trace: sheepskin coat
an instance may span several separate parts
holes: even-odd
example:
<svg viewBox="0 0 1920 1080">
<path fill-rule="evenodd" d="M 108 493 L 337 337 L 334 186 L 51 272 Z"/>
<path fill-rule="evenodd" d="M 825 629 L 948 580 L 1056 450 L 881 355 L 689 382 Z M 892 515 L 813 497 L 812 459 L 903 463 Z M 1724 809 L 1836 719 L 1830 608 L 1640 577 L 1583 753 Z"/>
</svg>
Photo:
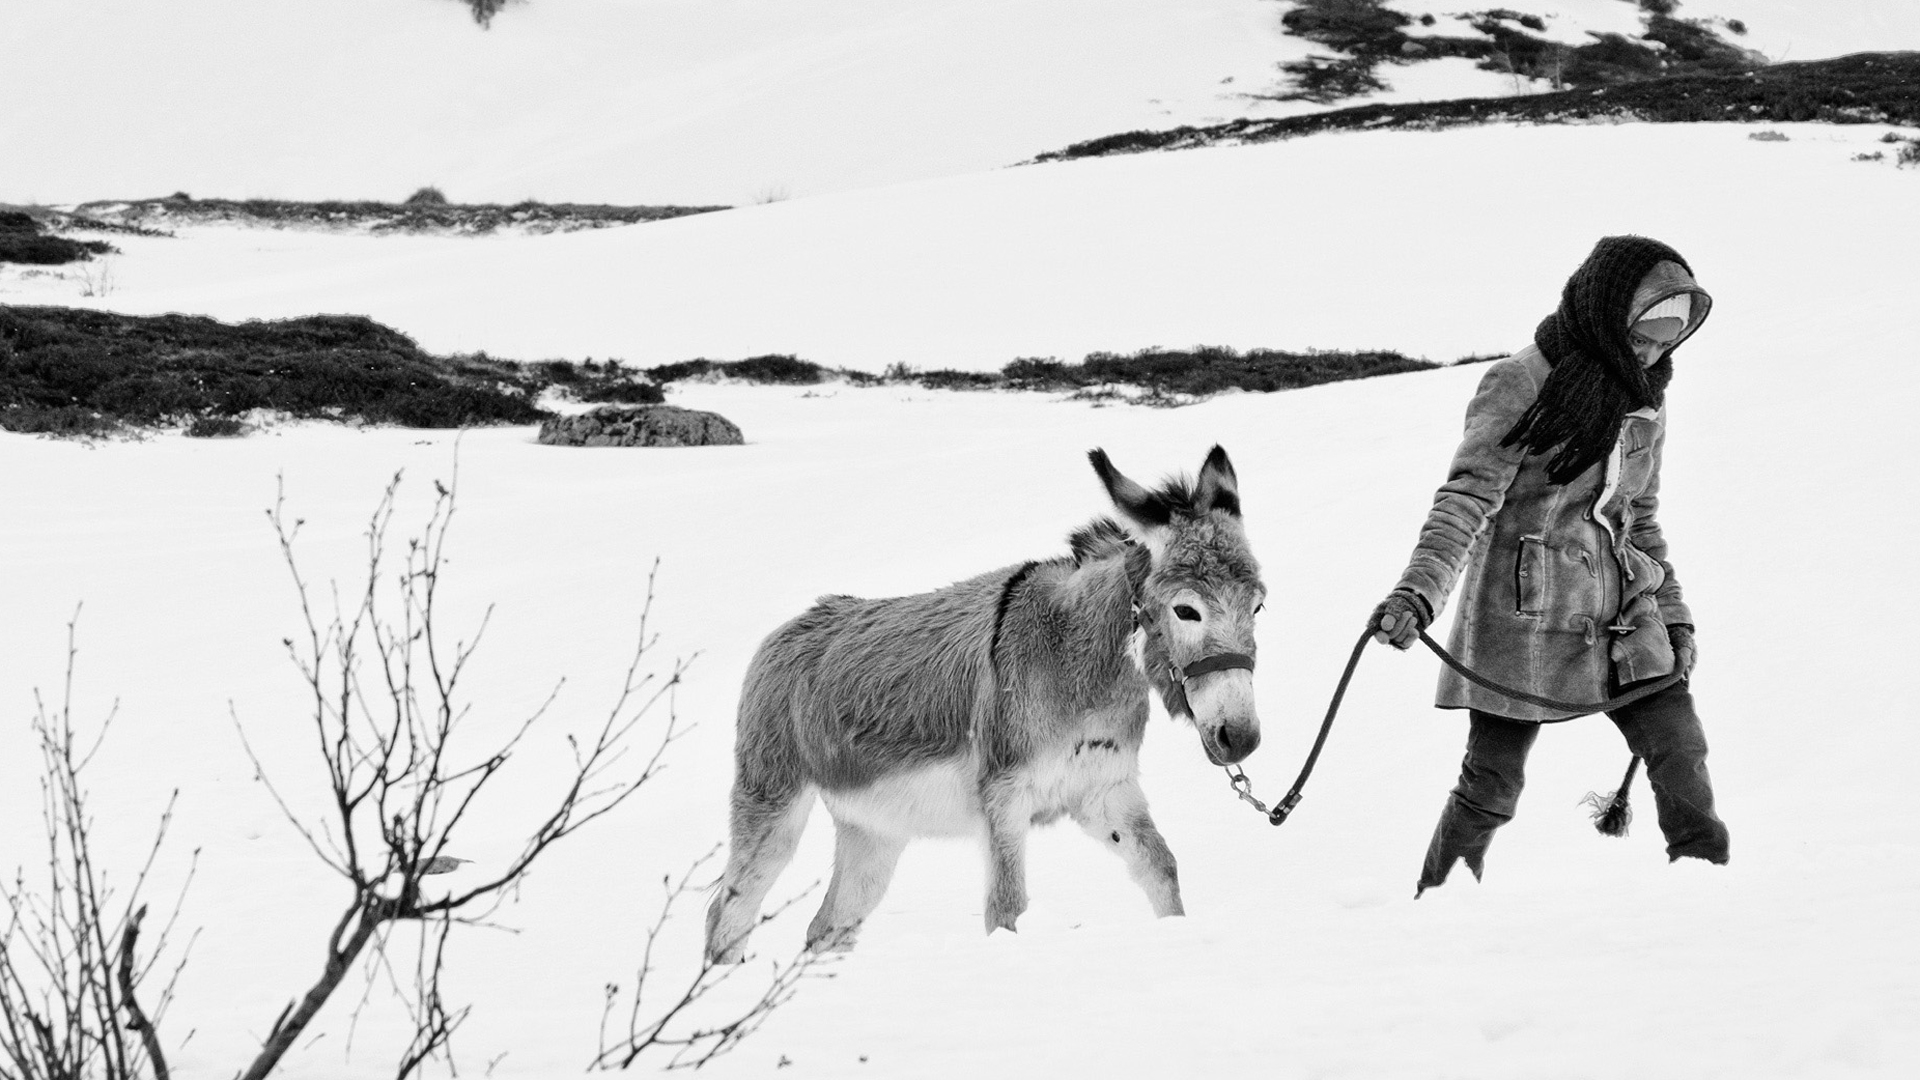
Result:
<svg viewBox="0 0 1920 1080">
<path fill-rule="evenodd" d="M 1546 456 L 1499 444 L 1537 395 L 1552 367 L 1534 345 L 1491 365 L 1469 406 L 1462 440 L 1397 589 L 1418 595 L 1437 618 L 1457 583 L 1462 589 L 1448 648 L 1470 668 L 1497 682 L 1563 701 L 1598 702 L 1616 691 L 1617 685 L 1666 675 L 1675 663 L 1665 626 L 1692 623 L 1656 515 L 1666 419 L 1664 407 L 1628 413 L 1613 453 L 1561 486 L 1547 482 Z M 1539 708 L 1486 691 L 1443 668 L 1436 703 L 1440 708 L 1471 708 L 1518 720 L 1555 721 L 1578 715 Z"/>
</svg>

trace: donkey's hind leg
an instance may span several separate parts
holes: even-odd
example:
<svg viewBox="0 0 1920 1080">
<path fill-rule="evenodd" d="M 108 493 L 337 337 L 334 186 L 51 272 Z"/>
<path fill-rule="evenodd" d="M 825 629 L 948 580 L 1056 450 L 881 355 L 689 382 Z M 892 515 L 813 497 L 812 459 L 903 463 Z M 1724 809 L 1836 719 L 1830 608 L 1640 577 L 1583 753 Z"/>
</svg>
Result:
<svg viewBox="0 0 1920 1080">
<path fill-rule="evenodd" d="M 906 842 L 845 821 L 836 821 L 836 839 L 833 874 L 823 904 L 807 931 L 807 946 L 816 951 L 844 952 L 851 949 L 861 924 L 879 904 L 890 882 Z"/>
<path fill-rule="evenodd" d="M 759 922 L 761 906 L 772 884 L 793 856 L 815 800 L 811 787 L 801 787 L 770 799 L 735 787 L 732 802 L 730 847 L 727 865 L 707 914 L 706 953 L 714 963 L 737 963 L 743 960 L 745 940 Z"/>
<path fill-rule="evenodd" d="M 1152 820 L 1143 791 L 1135 780 L 1127 780 L 1090 797 L 1072 816 L 1088 834 L 1123 858 L 1130 876 L 1145 892 L 1157 917 L 1184 915 L 1175 858 Z"/>
</svg>

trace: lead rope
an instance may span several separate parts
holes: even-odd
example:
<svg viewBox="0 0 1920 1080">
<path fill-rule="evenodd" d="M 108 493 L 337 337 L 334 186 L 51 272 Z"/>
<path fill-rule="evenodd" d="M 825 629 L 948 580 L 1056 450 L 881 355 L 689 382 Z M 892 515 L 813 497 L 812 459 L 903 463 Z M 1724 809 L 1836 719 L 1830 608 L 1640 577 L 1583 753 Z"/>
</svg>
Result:
<svg viewBox="0 0 1920 1080">
<path fill-rule="evenodd" d="M 1238 765 L 1225 766 L 1232 789 L 1238 797 L 1263 813 L 1274 827 L 1283 823 L 1301 800 L 1304 786 L 1316 765 L 1357 665 L 1375 629 L 1369 624 L 1355 644 L 1332 697 L 1324 719 L 1302 769 L 1284 797 L 1270 808 L 1252 793 L 1252 781 Z M 1611 711 L 1671 687 L 1685 677 L 1677 665 L 1673 673 L 1623 695 L 1594 703 L 1572 703 L 1526 692 L 1492 681 L 1469 669 L 1421 629 L 1418 638 L 1448 666 L 1470 682 L 1510 699 L 1558 711 L 1580 714 Z M 1589 795 L 1595 810 L 1596 826 L 1606 835 L 1623 836 L 1630 816 L 1626 795 L 1640 760 L 1636 754 L 1619 789 L 1605 796 Z"/>
</svg>

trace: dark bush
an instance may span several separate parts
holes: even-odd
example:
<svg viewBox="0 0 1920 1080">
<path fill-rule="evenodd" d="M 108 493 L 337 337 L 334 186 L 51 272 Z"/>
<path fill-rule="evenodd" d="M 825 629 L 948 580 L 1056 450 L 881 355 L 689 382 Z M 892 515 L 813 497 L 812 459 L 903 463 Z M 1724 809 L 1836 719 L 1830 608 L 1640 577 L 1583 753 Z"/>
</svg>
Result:
<svg viewBox="0 0 1920 1080">
<path fill-rule="evenodd" d="M 200 438 L 230 438 L 243 436 L 248 430 L 247 425 L 237 418 L 217 416 L 204 416 L 193 419 L 185 429 L 184 434 L 189 437 Z"/>
<path fill-rule="evenodd" d="M 582 381 L 589 376 L 580 366 L 566 360 L 543 361 L 533 365 L 535 371 L 550 382 L 562 385 L 572 385 Z M 593 370 L 593 362 L 589 360 L 585 362 L 588 366 L 587 371 Z"/>
<path fill-rule="evenodd" d="M 960 371 L 949 369 L 938 369 L 919 373 L 911 377 L 922 386 L 929 389 L 968 390 L 982 390 L 1000 388 L 1004 383 L 1003 377 L 992 373 Z"/>
<path fill-rule="evenodd" d="M 0 429 L 23 434 L 42 434 L 63 437 L 102 437 L 116 432 L 121 426 L 112 419 L 92 410 L 72 405 L 47 407 L 37 406 L 8 405 L 0 408 Z"/>
<path fill-rule="evenodd" d="M 1293 90 L 1273 95 L 1280 100 L 1303 100 L 1319 104 L 1326 104 L 1386 89 L 1388 85 L 1375 74 L 1376 60 L 1357 56 L 1331 56 L 1315 54 L 1302 59 L 1283 63 L 1279 67 L 1291 82 Z"/>
<path fill-rule="evenodd" d="M 108 243 L 101 241 L 77 241 L 14 228 L 0 229 L 0 262 L 34 265 L 58 265 L 87 260 L 96 255 L 114 253 L 115 249 Z"/>
<path fill-rule="evenodd" d="M 656 383 L 666 383 L 714 375 L 756 383 L 795 385 L 817 384 L 825 379 L 827 371 L 818 364 L 785 354 L 770 354 L 727 362 L 698 359 L 657 366 L 646 370 L 647 378 Z"/>
<path fill-rule="evenodd" d="M 825 371 L 820 365 L 786 354 L 772 354 L 749 358 L 726 365 L 728 375 L 753 382 L 802 385 L 819 383 L 825 378 Z"/>
<path fill-rule="evenodd" d="M 405 200 L 405 205 L 414 206 L 443 206 L 448 205 L 448 198 L 436 186 L 426 186 L 417 190 Z"/>
<path fill-rule="evenodd" d="M 1431 129 L 1490 123 L 1561 123 L 1620 117 L 1647 122 L 1778 122 L 1803 118 L 1842 124 L 1862 123 L 1920 125 L 1920 52 L 1857 53 L 1829 60 L 1774 64 L 1738 74 L 1667 75 L 1653 80 L 1530 95 L 1388 105 L 1375 104 L 1273 119 L 1243 119 L 1209 126 L 1123 133 L 1084 142 L 1035 158 L 1044 161 L 1230 143 L 1253 143 L 1342 130 Z"/>
<path fill-rule="evenodd" d="M 667 383 L 702 377 L 722 368 L 722 363 L 701 358 L 662 365 L 646 369 L 646 375 L 656 383 Z"/>
<path fill-rule="evenodd" d="M 1742 72 L 1760 65 L 1764 59 L 1746 50 L 1722 40 L 1708 23 L 1696 20 L 1677 19 L 1660 12 L 1649 18 L 1645 38 L 1666 45 L 1670 64 L 1674 63 L 1696 71 L 1717 70 L 1731 73 Z"/>
<path fill-rule="evenodd" d="M 1065 363 L 1054 359 L 1020 358 L 1009 363 L 1002 368 L 1001 374 L 1010 386 L 1019 389 L 1057 389 L 1072 385 Z"/>
<path fill-rule="evenodd" d="M 1405 38 L 1400 29 L 1412 21 L 1409 16 L 1382 7 L 1373 0 L 1301 0 L 1280 18 L 1282 23 L 1292 35 L 1348 53 L 1379 55 L 1398 51 Z"/>
<path fill-rule="evenodd" d="M 476 357 L 440 358 L 424 353 L 405 335 L 360 316 L 323 316 L 232 325 L 201 317 L 181 315 L 142 317 L 60 308 L 0 307 L 0 407 L 31 410 L 80 409 L 121 424 L 158 425 L 191 418 L 236 416 L 257 408 L 292 415 L 427 427 L 534 422 L 544 415 L 532 403 L 541 384 L 511 364 Z"/>
<path fill-rule="evenodd" d="M 660 386 L 647 382 L 625 380 L 616 382 L 600 382 L 581 390 L 578 395 L 581 401 L 601 403 L 641 404 L 657 404 L 665 402 L 665 395 Z"/>
<path fill-rule="evenodd" d="M 1127 356 L 1105 353 L 1089 354 L 1076 381 L 1081 385 L 1112 383 L 1139 386 L 1159 393 L 1201 396 L 1232 389 L 1265 392 L 1297 388 L 1338 381 L 1433 368 L 1438 365 L 1391 352 L 1317 352 L 1297 353 L 1260 349 L 1243 354 L 1221 347 L 1203 347 L 1190 350 L 1151 349 Z"/>
</svg>

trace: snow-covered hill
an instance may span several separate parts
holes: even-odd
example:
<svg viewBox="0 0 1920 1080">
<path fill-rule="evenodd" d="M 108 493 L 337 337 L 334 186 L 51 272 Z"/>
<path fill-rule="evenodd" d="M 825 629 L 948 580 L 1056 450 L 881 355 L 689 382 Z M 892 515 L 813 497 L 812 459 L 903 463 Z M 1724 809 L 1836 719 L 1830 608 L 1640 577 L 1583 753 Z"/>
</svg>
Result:
<svg viewBox="0 0 1920 1080">
<path fill-rule="evenodd" d="M 1460 719 L 1430 710 L 1431 659 L 1369 651 L 1305 802 L 1277 832 L 1237 801 L 1186 730 L 1157 717 L 1145 747 L 1145 787 L 1180 863 L 1190 917 L 1156 923 L 1118 864 L 1071 828 L 1039 833 L 1021 933 L 981 937 L 979 855 L 962 842 L 915 845 L 857 950 L 709 1071 L 720 1076 L 880 1077 L 1907 1078 L 1920 1066 L 1920 827 L 1906 802 L 1920 747 L 1902 587 L 1913 531 L 1920 172 L 1895 168 L 1875 129 L 1787 125 L 1765 143 L 1748 127 L 1611 125 L 1374 133 L 1009 169 L 998 167 L 1092 134 L 1207 117 L 1289 55 L 1265 0 L 776 3 L 771 0 L 532 0 L 479 33 L 455 3 L 7 2 L 0 10 L 0 199 L 50 202 L 132 194 L 398 196 L 432 182 L 457 199 L 788 200 L 684 220 L 567 236 L 417 237 L 207 228 L 168 238 L 114 237 L 124 253 L 83 272 L 0 275 L 0 300 L 253 317 L 357 310 L 439 349 L 652 362 L 789 350 L 830 365 L 996 368 L 1014 357 L 1187 344 L 1392 348 L 1441 360 L 1517 347 L 1599 234 L 1647 232 L 1685 251 L 1717 305 L 1676 376 L 1661 514 L 1701 629 L 1700 697 L 1735 860 L 1725 870 L 1666 866 L 1649 808 L 1626 841 L 1597 838 L 1576 802 L 1615 783 L 1627 753 L 1604 720 L 1561 725 L 1541 737 L 1520 817 L 1498 839 L 1484 886 L 1464 878 L 1414 903 L 1416 865 L 1459 758 Z M 91 766 L 100 859 L 124 885 L 171 790 L 181 802 L 149 892 L 166 898 L 199 852 L 182 925 L 201 928 L 165 1030 L 179 1078 L 228 1075 L 314 970 L 343 893 L 282 818 L 238 743 L 237 719 L 290 799 L 311 808 L 318 781 L 286 639 L 300 615 L 263 512 L 284 489 L 309 581 L 350 583 L 366 557 L 361 531 L 388 479 L 406 470 L 397 528 L 418 526 L 436 480 L 460 479 L 444 614 L 468 629 L 496 605 L 472 682 L 475 734 L 501 734 L 567 676 L 553 723 L 589 723 L 617 689 L 655 557 L 664 651 L 697 659 L 677 706 L 696 726 L 640 800 L 555 853 L 491 927 L 460 928 L 447 986 L 474 1013 L 458 1041 L 464 1075 L 573 1077 L 593 1055 L 608 984 L 631 986 L 662 881 L 722 839 L 737 685 L 758 639 L 821 593 L 900 594 L 1064 549 L 1065 534 L 1105 508 L 1083 452 L 1100 445 L 1136 477 L 1193 468 L 1216 441 L 1232 452 L 1271 596 L 1260 634 L 1264 745 L 1246 767 L 1270 799 L 1298 767 L 1353 636 L 1404 560 L 1481 368 L 1462 367 L 1160 411 L 1033 395 L 688 384 L 673 399 L 738 421 L 748 445 L 708 450 L 584 451 L 537 446 L 529 428 L 444 432 L 289 424 L 246 439 L 61 442 L 0 434 L 0 870 L 39 858 L 38 794 L 25 717 L 60 693 L 67 621 L 79 610 L 75 716 L 89 730 L 119 702 L 112 734 Z M 1697 0 L 1788 58 L 1920 45 L 1912 4 Z M 377 970 L 332 1004 L 285 1072 L 299 1079 L 389 1075 L 401 1024 Z M 566 751 L 531 747 L 454 854 L 499 867 Z M 831 833 L 820 814 L 775 896 L 796 895 L 828 870 Z M 687 971 L 701 928 L 694 911 L 667 926 L 656 987 Z M 763 959 L 797 948 L 806 911 L 761 932 Z M 1562 0 L 1567 22 L 1620 15 L 1618 0 Z"/>
<path fill-rule="evenodd" d="M 1566 272 L 1602 232 L 1645 231 L 1712 255 L 1761 326 L 1793 322 L 1808 259 L 1822 249 L 1822 275 L 1848 310 L 1906 313 L 1907 279 L 1886 269 L 1902 249 L 1878 238 L 1907 218 L 1917 176 L 1893 165 L 1882 128 L 1787 124 L 1772 130 L 1787 141 L 1755 141 L 1752 125 L 1496 127 L 1450 132 L 1367 132 L 1200 153 L 1155 154 L 998 171 L 792 201 L 627 228 L 540 237 L 387 237 L 223 228 L 187 229 L 182 239 L 117 237 L 108 295 L 85 298 L 92 263 L 52 276 L 0 275 L 0 296 L 19 302 L 95 304 L 135 313 L 187 310 L 230 319 L 363 312 L 413 335 L 431 351 L 475 351 L 526 359 L 616 356 L 636 365 L 790 352 L 820 363 L 879 371 L 891 364 L 994 370 L 1023 355 L 1079 360 L 1089 351 L 1220 344 L 1243 348 L 1386 348 L 1439 361 L 1508 349 L 1513 331 L 1549 306 Z M 1796 207 L 1796 236 L 1782 239 L 1781 207 Z"/>
<path fill-rule="evenodd" d="M 453 200 L 747 203 L 990 169 L 1102 134 L 1301 109 L 1248 100 L 1275 87 L 1278 65 L 1320 48 L 1283 34 L 1274 0 L 812 0 L 537 0 L 508 8 L 485 33 L 472 26 L 462 5 L 441 0 L 339 0 L 321 5 L 195 0 L 159 5 L 142 0 L 8 0 L 0 15 L 0 201 L 56 203 L 188 193 L 203 197 L 401 198 L 423 185 L 439 185 Z M 1775 58 L 1810 59 L 1864 49 L 1920 48 L 1920 6 L 1876 0 L 1690 0 L 1680 14 L 1742 19 L 1750 30 L 1742 43 Z M 1513 80 L 1451 60 L 1390 70 L 1388 100 L 1511 93 Z M 1553 34 L 1579 41 L 1587 30 L 1632 32 L 1638 8 L 1626 0 L 1509 0 L 1503 8 L 1549 16 Z M 1410 15 L 1436 5 L 1400 2 Z"/>
<path fill-rule="evenodd" d="M 912 1077 L 1107 1075 L 1754 1077 L 1907 1076 L 1918 1061 L 1920 833 L 1904 799 L 1920 746 L 1900 615 L 1915 460 L 1916 174 L 1852 158 L 1858 133 L 1796 126 L 1785 143 L 1749 141 L 1746 129 L 1617 126 L 1359 135 L 1002 171 L 595 234 L 464 241 L 213 232 L 127 248 L 124 299 L 235 315 L 358 304 L 435 344 L 581 351 L 595 326 L 670 354 L 779 345 L 831 362 L 949 362 L 1186 340 L 1397 347 L 1441 357 L 1520 344 L 1596 235 L 1632 229 L 1674 242 L 1718 300 L 1675 381 L 1662 515 L 1701 626 L 1701 697 L 1736 857 L 1724 872 L 1667 868 L 1650 820 L 1623 842 L 1595 837 L 1575 802 L 1614 783 L 1626 753 L 1604 721 L 1566 725 L 1542 737 L 1521 818 L 1500 838 L 1484 887 L 1463 881 L 1414 904 L 1411 877 L 1458 758 L 1459 720 L 1430 710 L 1431 660 L 1370 653 L 1305 804 L 1276 832 L 1236 801 L 1184 729 L 1157 721 L 1147 742 L 1146 786 L 1182 868 L 1191 917 L 1154 923 L 1118 865 L 1071 829 L 1044 832 L 1033 845 L 1033 907 L 1017 936 L 980 937 L 978 855 L 961 843 L 916 845 L 857 953 L 785 1008 L 717 1074 Z M 293 426 L 232 443 L 158 437 L 90 446 L 0 435 L 0 700 L 17 720 L 0 763 L 0 852 L 31 858 L 35 796 L 19 718 L 60 679 L 64 624 L 80 602 L 79 717 L 121 712 L 94 774 L 106 858 L 127 866 L 169 789 L 182 789 L 166 883 L 201 849 L 185 919 L 202 928 L 171 1024 L 180 1076 L 228 1070 L 310 971 L 337 891 L 252 777 L 228 708 L 296 796 L 312 782 L 295 676 L 280 650 L 298 615 L 263 514 L 283 481 L 315 581 L 349 577 L 363 553 L 357 533 L 391 472 L 407 469 L 406 524 L 458 455 L 462 502 L 446 589 L 456 618 L 498 603 L 475 691 L 483 731 L 514 720 L 567 674 L 560 722 L 584 722 L 612 693 L 651 559 L 662 559 L 657 624 L 675 654 L 700 654 L 679 709 L 699 724 L 646 797 L 549 864 L 502 917 L 518 935 L 475 929 L 457 946 L 452 985 L 475 1006 L 461 1061 L 499 1076 L 569 1076 L 591 1057 L 606 983 L 630 984 L 660 882 L 722 837 L 732 708 L 745 661 L 759 637 L 821 593 L 899 594 L 1052 551 L 1102 505 L 1082 452 L 1097 444 L 1136 475 L 1194 468 L 1216 440 L 1232 452 L 1271 589 L 1258 682 L 1268 739 L 1247 768 L 1270 797 L 1296 768 L 1352 636 L 1403 560 L 1480 369 L 1462 368 L 1160 411 L 1026 395 L 687 386 L 675 398 L 740 422 L 749 445 L 708 451 L 594 452 L 538 447 L 525 428 L 448 433 Z M 289 1075 L 380 1074 L 397 1024 L 378 985 L 356 1028 L 337 1006 Z M 827 870 L 828 830 L 818 821 L 777 895 L 796 893 Z M 460 854 L 495 864 L 519 839 L 500 816 L 476 824 Z M 700 930 L 693 915 L 672 924 L 663 963 L 684 971 Z M 797 945 L 799 918 L 762 933 L 767 957 Z M 276 246 L 307 253 L 306 270 L 267 273 Z M 180 267 L 176 287 L 139 267 Z"/>
</svg>

